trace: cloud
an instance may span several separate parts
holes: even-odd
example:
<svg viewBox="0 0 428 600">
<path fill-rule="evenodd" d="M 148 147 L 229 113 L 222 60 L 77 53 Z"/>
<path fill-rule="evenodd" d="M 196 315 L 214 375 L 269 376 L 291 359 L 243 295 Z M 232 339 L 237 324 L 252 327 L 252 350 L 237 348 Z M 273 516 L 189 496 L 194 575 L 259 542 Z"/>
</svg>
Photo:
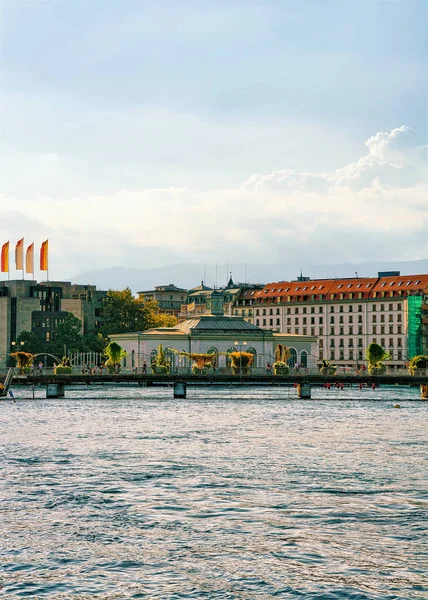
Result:
<svg viewBox="0 0 428 600">
<path fill-rule="evenodd" d="M 314 173 L 298 172 L 288 169 L 273 172 L 267 175 L 253 175 L 243 184 L 243 188 L 247 190 L 291 193 L 296 192 L 311 192 L 326 193 L 335 189 L 348 188 L 355 192 L 378 185 L 388 188 L 396 187 L 405 188 L 419 183 L 428 181 L 427 150 L 428 146 L 417 146 L 415 141 L 416 135 L 412 129 L 406 126 L 402 126 L 387 133 L 380 132 L 368 139 L 366 143 L 369 152 L 358 160 L 330 173 Z"/>
<path fill-rule="evenodd" d="M 51 238 L 51 276 L 60 278 L 86 269 L 116 266 L 159 266 L 166 263 L 234 260 L 258 263 L 294 261 L 298 265 L 304 262 L 319 263 L 370 260 L 416 259 L 428 256 L 428 182 L 427 165 L 423 158 L 427 149 L 416 146 L 414 131 L 404 126 L 387 133 L 377 133 L 366 142 L 368 153 L 355 162 L 328 173 L 301 173 L 286 169 L 269 174 L 252 176 L 239 188 L 199 191 L 183 187 L 170 187 L 141 190 L 122 190 L 116 194 L 69 198 L 38 196 L 36 200 L 0 195 L 0 234 L 6 239 L 25 237 L 29 241 Z"/>
</svg>

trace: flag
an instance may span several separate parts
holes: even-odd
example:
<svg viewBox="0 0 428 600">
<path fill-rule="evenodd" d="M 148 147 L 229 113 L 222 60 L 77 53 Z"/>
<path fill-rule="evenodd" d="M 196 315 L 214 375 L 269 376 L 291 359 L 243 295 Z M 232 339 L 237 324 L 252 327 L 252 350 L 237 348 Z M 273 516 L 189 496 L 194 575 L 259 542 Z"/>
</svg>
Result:
<svg viewBox="0 0 428 600">
<path fill-rule="evenodd" d="M 26 273 L 34 273 L 34 243 L 33 243 L 28 246 L 26 253 Z"/>
<path fill-rule="evenodd" d="M 40 270 L 44 271 L 48 271 L 48 240 L 47 240 L 42 243 L 40 251 Z"/>
<path fill-rule="evenodd" d="M 24 269 L 23 264 L 23 254 L 24 242 L 24 238 L 23 238 L 17 242 L 15 249 L 15 260 L 16 270 L 22 270 Z"/>
<path fill-rule="evenodd" d="M 9 272 L 9 241 L 4 244 L 3 244 L 1 252 L 1 272 Z"/>
</svg>

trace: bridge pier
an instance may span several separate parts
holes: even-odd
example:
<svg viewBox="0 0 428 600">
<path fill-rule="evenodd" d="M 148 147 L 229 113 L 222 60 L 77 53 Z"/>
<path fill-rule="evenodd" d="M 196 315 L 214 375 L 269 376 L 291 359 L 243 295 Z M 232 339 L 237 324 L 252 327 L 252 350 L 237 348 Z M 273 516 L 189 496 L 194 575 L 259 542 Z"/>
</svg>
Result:
<svg viewBox="0 0 428 600">
<path fill-rule="evenodd" d="M 46 386 L 46 398 L 63 398 L 65 395 L 65 385 L 62 383 L 48 383 Z"/>
<path fill-rule="evenodd" d="M 187 396 L 187 386 L 186 382 L 175 382 L 173 388 L 173 397 L 176 398 L 186 398 Z"/>
<path fill-rule="evenodd" d="M 308 384 L 300 384 L 300 382 L 297 386 L 297 394 L 298 398 L 303 399 L 311 399 L 311 386 Z"/>
<path fill-rule="evenodd" d="M 421 400 L 428 400 L 428 384 L 424 384 L 420 385 L 420 394 Z"/>
</svg>

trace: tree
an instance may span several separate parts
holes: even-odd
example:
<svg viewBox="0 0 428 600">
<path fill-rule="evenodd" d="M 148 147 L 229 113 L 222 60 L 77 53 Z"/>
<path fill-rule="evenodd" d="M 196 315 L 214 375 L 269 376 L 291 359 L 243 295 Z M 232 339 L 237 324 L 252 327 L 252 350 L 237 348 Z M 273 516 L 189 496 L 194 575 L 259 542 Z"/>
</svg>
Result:
<svg viewBox="0 0 428 600">
<path fill-rule="evenodd" d="M 375 343 L 370 343 L 366 350 L 366 358 L 368 362 L 368 369 L 370 375 L 382 375 L 386 372 L 386 367 L 383 363 L 384 360 L 388 360 L 390 358 L 390 354 L 384 350 L 381 346 Z"/>
<path fill-rule="evenodd" d="M 113 373 L 119 369 L 120 369 L 120 361 L 125 358 L 127 354 L 120 345 L 113 341 L 108 344 L 105 349 L 105 356 L 108 358 L 105 364 L 110 373 Z"/>
<path fill-rule="evenodd" d="M 117 291 L 109 290 L 105 302 L 103 311 L 104 325 L 102 329 L 103 334 L 107 336 L 112 334 L 142 331 L 154 327 L 175 325 L 177 321 L 175 317 L 159 313 L 159 308 L 157 302 L 140 298 L 134 298 L 129 287 L 121 291 Z"/>
<path fill-rule="evenodd" d="M 66 349 L 68 355 L 76 352 L 80 352 L 84 350 L 82 331 L 82 322 L 76 317 L 72 313 L 68 313 L 64 320 L 57 326 L 55 338 L 51 347 L 52 353 L 61 356 L 65 353 L 63 349 Z"/>
<path fill-rule="evenodd" d="M 22 330 L 17 338 L 16 343 L 16 347 L 21 346 L 21 342 L 25 342 L 22 346 L 23 350 L 32 354 L 37 354 L 45 351 L 45 345 L 34 332 L 26 330 Z"/>
</svg>

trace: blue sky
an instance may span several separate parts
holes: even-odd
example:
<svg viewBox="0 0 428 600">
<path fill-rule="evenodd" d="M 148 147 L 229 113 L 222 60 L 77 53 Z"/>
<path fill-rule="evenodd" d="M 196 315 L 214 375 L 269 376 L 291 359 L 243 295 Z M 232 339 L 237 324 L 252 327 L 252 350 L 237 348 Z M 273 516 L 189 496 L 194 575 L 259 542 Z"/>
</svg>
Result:
<svg viewBox="0 0 428 600">
<path fill-rule="evenodd" d="M 177 223 L 176 205 L 204 207 L 207 201 L 222 210 L 251 178 L 291 170 L 297 173 L 330 173 L 358 162 L 367 154 L 366 141 L 381 132 L 388 133 L 405 126 L 399 135 L 413 146 L 401 167 L 413 167 L 414 149 L 427 145 L 427 3 L 422 1 L 273 1 L 241 1 L 45 0 L 1 0 L 1 47 L 0 64 L 2 113 L 0 174 L 1 210 L 9 212 L 9 224 L 23 202 L 27 202 L 28 231 L 43 230 L 44 216 L 50 234 L 58 236 L 57 244 L 83 225 L 49 215 L 64 201 L 92 207 L 95 242 L 90 266 L 110 266 L 110 258 L 102 252 L 105 212 L 102 207 L 119 197 L 125 210 L 137 210 L 157 222 L 171 214 L 174 221 L 165 225 L 170 238 L 146 245 L 131 235 L 124 225 L 111 232 L 125 243 L 118 260 L 125 262 L 138 251 L 151 260 L 190 259 L 201 243 L 193 236 L 185 250 L 176 229 L 191 236 L 187 223 Z M 228 238 L 221 229 L 206 249 L 207 261 L 222 254 Z M 270 202 L 260 186 L 248 202 L 261 208 Z M 172 196 L 165 205 L 155 198 L 159 188 Z M 12 237 L 18 229 L 0 225 L 3 237 Z M 426 184 L 423 164 L 420 179 L 412 179 L 412 188 Z M 243 232 L 237 215 L 232 239 Z M 353 205 L 356 199 L 344 193 L 342 203 Z M 164 215 L 153 215 L 153 205 L 163 206 Z M 207 211 L 199 218 L 210 226 L 211 213 Z M 414 255 L 417 251 L 407 248 L 398 259 Z M 282 195 L 277 201 L 287 206 L 291 197 Z M 303 184 L 301 190 L 293 187 L 292 194 L 309 192 Z M 427 218 L 424 203 L 419 220 Z M 391 181 L 381 181 L 390 192 Z M 80 268 L 81 256 L 71 270 Z M 263 246 L 263 231 L 257 246 Z M 67 268 L 59 261 L 58 271 Z M 355 221 L 350 210 L 350 226 Z"/>
</svg>

